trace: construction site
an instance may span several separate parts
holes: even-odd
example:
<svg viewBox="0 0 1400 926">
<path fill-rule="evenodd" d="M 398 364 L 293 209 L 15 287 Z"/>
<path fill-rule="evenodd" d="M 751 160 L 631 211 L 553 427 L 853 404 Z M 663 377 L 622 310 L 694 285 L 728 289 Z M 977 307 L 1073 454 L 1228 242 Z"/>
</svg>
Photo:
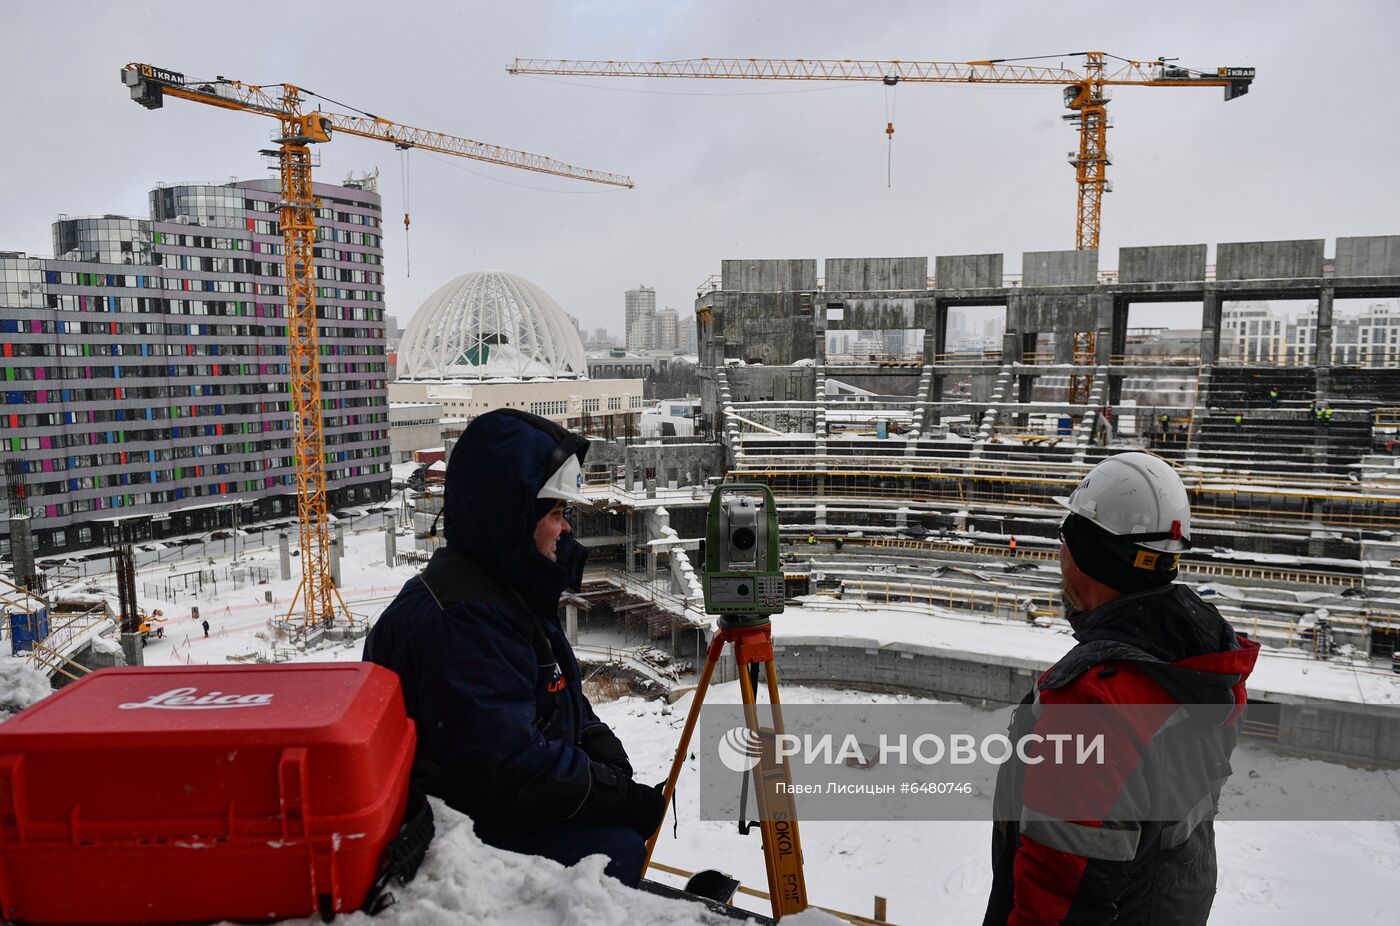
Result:
<svg viewBox="0 0 1400 926">
<path fill-rule="evenodd" d="M 993 785 L 971 798 L 972 817 L 806 817 L 774 752 L 785 733 L 781 708 L 940 706 L 1013 733 L 1020 704 L 1039 717 L 1049 676 L 1084 635 L 1069 575 L 1073 498 L 1097 466 L 1147 455 L 1186 491 L 1187 514 L 1121 537 L 1180 545 L 1136 548 L 1211 613 L 1253 666 L 1227 683 L 1228 718 L 1205 726 L 1229 744 L 1189 813 L 1156 818 L 1164 855 L 1209 823 L 1216 921 L 1300 924 L 1384 916 L 1400 847 L 1400 395 L 1400 233 L 1106 246 L 1109 102 L 1120 88 L 1213 89 L 1229 103 L 1252 92 L 1256 68 L 1079 54 L 966 61 L 734 58 L 639 61 L 514 58 L 504 70 L 516 78 L 861 82 L 885 93 L 884 189 L 894 186 L 895 88 L 923 84 L 1051 87 L 1073 132 L 1074 235 L 1063 250 L 1023 251 L 1008 222 L 1004 252 L 941 254 L 905 235 L 893 256 L 781 258 L 754 255 L 812 252 L 810 236 L 732 236 L 734 254 L 689 246 L 699 394 L 649 408 L 634 375 L 661 362 L 619 349 L 588 371 L 574 289 L 557 299 L 525 274 L 451 263 L 496 256 L 459 243 L 427 257 L 436 290 L 413 305 L 401 355 L 386 312 L 386 208 L 377 170 L 321 181 L 321 152 L 357 144 L 399 159 L 406 265 L 412 156 L 437 200 L 444 185 L 421 162 L 470 163 L 603 192 L 632 191 L 634 178 L 388 119 L 293 84 L 198 76 L 138 60 L 119 68 L 122 114 L 145 125 L 230 113 L 261 123 L 268 179 L 155 186 L 146 217 L 58 218 L 52 258 L 0 251 L 0 317 L 5 329 L 0 705 L 0 910 L 21 922 L 68 922 L 85 903 L 84 922 L 127 922 L 149 907 L 164 922 L 346 916 L 363 924 L 401 898 L 386 922 L 915 924 L 979 921 L 994 889 Z M 529 643 L 522 685 L 531 748 L 556 745 L 536 697 L 578 698 L 568 750 L 587 787 L 565 824 L 618 769 L 662 817 L 625 824 L 644 852 L 638 881 L 618 878 L 606 850 L 558 864 L 550 851 L 502 847 L 463 807 L 487 791 L 466 759 L 444 768 L 427 749 L 444 733 L 413 710 L 428 689 L 370 651 L 418 588 L 435 606 L 407 638 L 479 606 L 529 612 L 516 562 L 544 569 L 566 557 L 553 543 L 581 544 L 580 579 L 510 632 Z M 462 518 L 474 423 L 505 416 L 551 436 L 546 469 L 525 494 L 530 546 L 505 569 L 481 553 L 507 519 Z M 737 818 L 707 811 L 704 757 L 726 756 L 699 719 L 706 697 L 741 714 L 753 761 L 724 782 L 742 795 Z M 183 868 L 190 847 L 262 857 L 292 901 L 208 900 L 213 868 Z M 105 785 L 82 807 L 55 785 L 108 740 L 153 764 L 141 787 L 166 803 Z M 396 757 L 363 760 L 385 832 L 324 811 L 326 784 L 378 736 L 395 736 Z M 310 760 L 336 727 L 318 714 L 341 676 L 327 673 L 284 695 L 272 672 L 361 672 L 377 713 L 347 714 L 345 751 Z M 159 902 L 128 886 L 103 898 L 91 847 L 144 860 L 171 883 Z M 169 690 L 120 694 L 109 714 L 64 707 L 105 683 L 170 672 Z M 40 891 L 31 856 L 70 851 L 77 891 Z M 1348 808 L 1265 816 L 1257 795 L 1306 806 L 1310 786 Z M 303 727 L 283 726 L 225 718 L 274 703 L 256 678 Z M 239 736 L 165 782 L 165 771 L 217 738 L 171 718 Z M 584 208 L 571 234 L 605 256 L 613 246 Z M 428 583 L 434 573 L 486 577 L 454 599 Z M 472 501 L 513 492 L 521 474 L 506 463 Z M 543 778 L 514 766 L 524 747 L 488 779 L 491 788 Z M 1127 854 L 1095 856 L 1074 839 L 1050 847 L 1068 857 L 1136 861 L 1136 833 Z M 599 725 L 625 750 L 605 762 L 583 745 Z M 1056 819 L 1116 839 L 1110 816 Z M 1176 726 L 1192 703 L 1163 685 L 1164 701 Z M 465 714 L 472 723 L 504 703 L 481 695 Z M 862 751 L 842 770 L 857 776 L 880 764 Z M 445 680 L 452 698 L 478 681 L 466 671 Z M 56 713 L 69 733 L 26 732 Z M 1119 673 L 1116 657 L 1093 664 L 1100 679 Z M 218 813 L 168 815 L 203 800 Z M 832 231 L 832 250 L 866 239 Z"/>
</svg>

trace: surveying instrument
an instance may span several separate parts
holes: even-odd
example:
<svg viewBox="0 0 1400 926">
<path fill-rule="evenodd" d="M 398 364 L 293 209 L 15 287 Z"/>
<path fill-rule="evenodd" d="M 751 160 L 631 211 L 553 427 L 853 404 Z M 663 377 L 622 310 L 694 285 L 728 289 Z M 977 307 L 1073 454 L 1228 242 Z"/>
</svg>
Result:
<svg viewBox="0 0 1400 926">
<path fill-rule="evenodd" d="M 711 679 L 726 644 L 733 645 L 747 734 L 746 744 L 757 752 L 759 761 L 750 772 L 757 803 L 771 906 L 775 919 L 804 910 L 808 905 L 801 846 L 788 765 L 775 759 L 775 736 L 784 733 L 769 616 L 784 611 L 784 578 L 779 565 L 779 534 L 775 502 L 767 485 L 732 483 L 718 486 L 712 494 L 707 515 L 703 588 L 706 611 L 719 617 L 663 792 L 665 802 L 670 804 Z M 756 703 L 756 688 L 760 666 L 765 671 L 772 727 L 760 726 Z M 659 828 L 647 841 L 646 870 L 660 832 Z M 740 832 L 748 833 L 747 824 L 740 820 Z"/>
</svg>

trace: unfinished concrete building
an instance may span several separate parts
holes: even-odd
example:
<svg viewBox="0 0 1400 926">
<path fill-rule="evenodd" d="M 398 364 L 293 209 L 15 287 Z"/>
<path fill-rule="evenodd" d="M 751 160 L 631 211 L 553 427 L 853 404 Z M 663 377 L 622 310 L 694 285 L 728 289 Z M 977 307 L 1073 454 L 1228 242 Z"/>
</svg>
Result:
<svg viewBox="0 0 1400 926">
<path fill-rule="evenodd" d="M 1321 240 L 1221 243 L 1210 267 L 1205 244 L 1121 249 L 1117 271 L 1102 271 L 1097 251 L 1027 252 L 1019 277 L 1004 274 L 1001 254 L 936 257 L 931 276 L 927 257 L 828 259 L 819 277 L 817 260 L 730 260 L 699 289 L 697 301 L 704 413 L 721 437 L 728 477 L 768 483 L 781 502 L 790 578 L 796 586 L 849 598 L 934 603 L 1054 620 L 1059 610 L 1055 531 L 1062 514 L 1051 498 L 1068 492 L 1104 455 L 1145 447 L 1175 462 L 1192 493 L 1197 547 L 1183 561 L 1187 580 L 1214 586 L 1221 609 L 1243 629 L 1274 645 L 1318 649 L 1347 646 L 1388 658 L 1400 633 L 1396 530 L 1400 525 L 1400 470 L 1393 455 L 1400 404 L 1400 369 L 1354 350 L 1333 355 L 1333 304 L 1400 296 L 1400 237 L 1340 238 L 1330 259 Z M 1259 300 L 1303 300 L 1316 306 L 1311 351 L 1260 360 L 1222 345 L 1222 312 L 1230 305 Z M 1145 302 L 1198 306 L 1199 342 L 1155 354 L 1129 344 L 1130 309 Z M 1004 306 L 1005 322 L 999 349 L 949 351 L 948 313 L 965 306 Z M 628 491 L 649 485 L 630 470 L 617 484 Z M 671 519 L 701 500 L 667 501 Z"/>
</svg>

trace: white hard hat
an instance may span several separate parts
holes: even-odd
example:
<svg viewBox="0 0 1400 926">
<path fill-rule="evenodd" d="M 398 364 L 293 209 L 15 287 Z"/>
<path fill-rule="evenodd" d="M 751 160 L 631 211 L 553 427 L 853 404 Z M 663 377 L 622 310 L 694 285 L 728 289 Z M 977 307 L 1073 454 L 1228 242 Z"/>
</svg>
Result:
<svg viewBox="0 0 1400 926">
<path fill-rule="evenodd" d="M 1134 451 L 1111 456 L 1092 468 L 1069 497 L 1054 497 L 1057 503 L 1128 543 L 1163 552 L 1179 552 L 1190 547 L 1191 528 L 1189 499 L 1183 481 L 1168 462 L 1150 453 Z"/>
<path fill-rule="evenodd" d="M 577 456 L 570 452 L 537 494 L 538 499 L 559 499 L 580 504 L 590 504 L 590 499 L 582 493 L 583 475 L 580 462 Z"/>
</svg>

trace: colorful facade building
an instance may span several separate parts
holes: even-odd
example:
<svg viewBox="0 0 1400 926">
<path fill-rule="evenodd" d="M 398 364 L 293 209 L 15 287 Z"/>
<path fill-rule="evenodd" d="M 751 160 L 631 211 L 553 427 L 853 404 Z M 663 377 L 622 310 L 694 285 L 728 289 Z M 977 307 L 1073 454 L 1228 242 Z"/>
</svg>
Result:
<svg viewBox="0 0 1400 926">
<path fill-rule="evenodd" d="M 233 524 L 235 503 L 241 523 L 296 515 L 283 256 L 276 181 L 264 180 L 215 185 L 168 186 L 152 190 L 150 218 L 61 216 L 53 227 L 54 259 L 0 251 L 0 462 L 9 491 L 0 494 L 0 553 L 8 549 L 8 514 L 27 508 L 39 554 L 212 530 Z M 328 501 L 332 508 L 386 498 L 390 485 L 380 198 L 369 181 L 315 186 L 321 201 L 315 252 Z"/>
</svg>

